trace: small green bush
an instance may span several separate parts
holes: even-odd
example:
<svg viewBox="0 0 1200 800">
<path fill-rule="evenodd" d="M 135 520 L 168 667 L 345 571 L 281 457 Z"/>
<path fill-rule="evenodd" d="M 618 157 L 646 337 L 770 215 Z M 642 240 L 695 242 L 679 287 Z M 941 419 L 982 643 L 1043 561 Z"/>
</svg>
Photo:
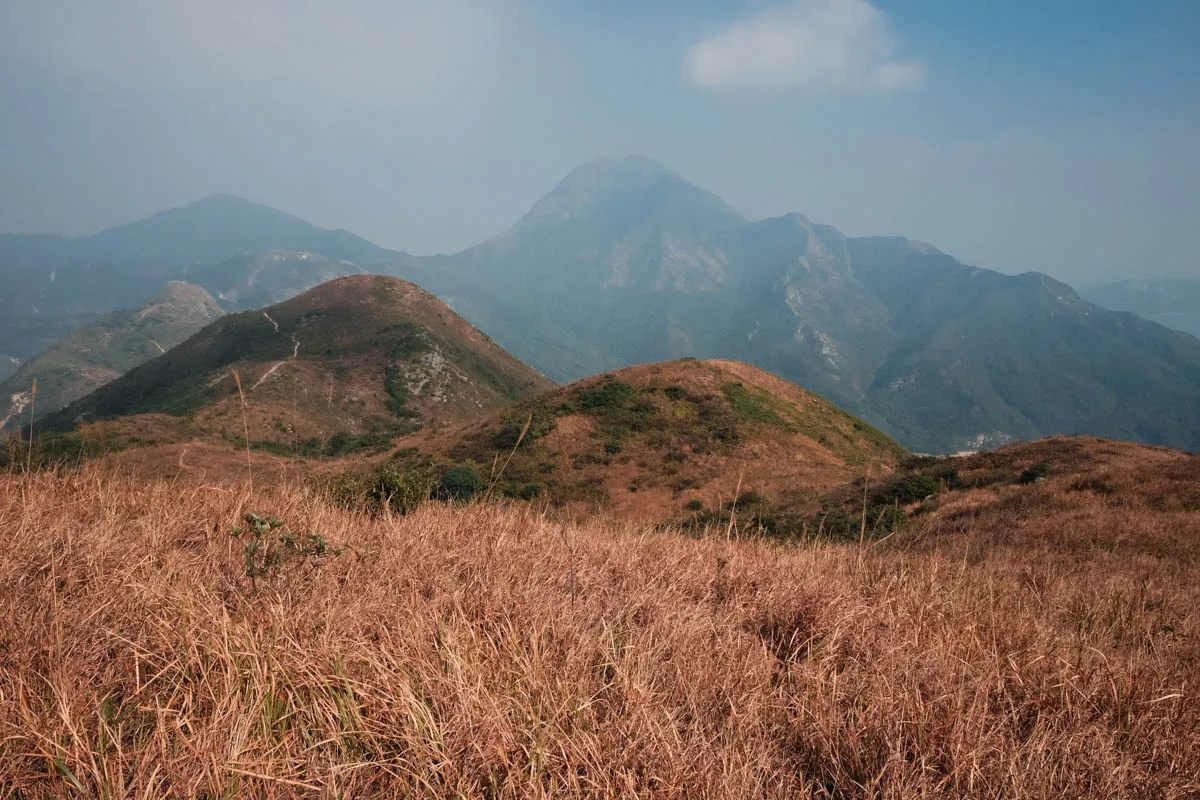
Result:
<svg viewBox="0 0 1200 800">
<path fill-rule="evenodd" d="M 937 494 L 941 488 L 941 483 L 938 478 L 931 475 L 913 474 L 900 476 L 877 488 L 871 496 L 872 505 L 905 505 L 921 501 L 930 496 Z"/>
<path fill-rule="evenodd" d="M 543 496 L 546 492 L 546 486 L 542 483 L 529 483 L 521 487 L 517 495 L 520 499 L 529 501 Z"/>
<path fill-rule="evenodd" d="M 317 487 L 320 492 L 338 506 L 352 510 L 380 513 L 386 509 L 394 513 L 405 514 L 415 511 L 430 495 L 435 485 L 434 477 L 430 469 L 402 469 L 390 464 L 384 464 L 369 470 L 349 471 L 333 477 Z"/>
<path fill-rule="evenodd" d="M 289 559 L 299 563 L 319 560 L 327 556 L 341 556 L 341 549 L 330 546 L 323 536 L 309 533 L 294 534 L 276 516 L 247 513 L 243 517 L 246 527 L 237 527 L 230 530 L 230 535 L 240 539 L 243 543 L 244 567 L 246 575 L 254 586 L 258 579 L 275 575 Z"/>
<path fill-rule="evenodd" d="M 1052 468 L 1050 463 L 1046 461 L 1042 461 L 1035 464 L 1021 473 L 1017 481 L 1023 485 L 1031 484 L 1047 478 L 1052 474 Z"/>
<path fill-rule="evenodd" d="M 468 501 L 477 494 L 487 488 L 487 484 L 474 467 L 464 465 L 451 467 L 444 472 L 438 485 L 438 496 L 442 499 L 457 501 Z"/>
<path fill-rule="evenodd" d="M 636 389 L 632 384 L 618 381 L 607 381 L 599 385 L 579 393 L 579 403 L 585 410 L 602 410 L 622 408 L 632 400 L 636 393 Z"/>
</svg>

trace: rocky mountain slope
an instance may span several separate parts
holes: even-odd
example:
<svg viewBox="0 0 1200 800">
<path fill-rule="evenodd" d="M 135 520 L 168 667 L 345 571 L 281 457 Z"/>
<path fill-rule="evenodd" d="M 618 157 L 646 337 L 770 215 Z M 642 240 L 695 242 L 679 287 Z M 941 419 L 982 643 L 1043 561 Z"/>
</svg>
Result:
<svg viewBox="0 0 1200 800">
<path fill-rule="evenodd" d="M 251 440 L 261 447 L 298 455 L 338 455 L 349 450 L 385 447 L 393 437 L 422 427 L 461 424 L 554 384 L 522 364 L 432 296 L 413 284 L 382 276 L 359 275 L 333 280 L 276 306 L 224 316 L 178 346 L 44 420 L 47 430 L 68 430 L 83 422 L 152 414 L 180 417 L 180 436 L 213 435 L 239 440 L 243 437 L 242 401 Z"/>
<path fill-rule="evenodd" d="M 31 411 L 37 418 L 58 410 L 143 363 L 167 351 L 221 316 L 223 312 L 214 299 L 202 288 L 182 282 L 171 282 L 150 298 L 140 309 L 110 313 L 76 331 L 22 364 L 16 372 L 0 383 L 0 429 L 29 423 Z M 37 385 L 36 402 L 32 392 L 35 380 Z"/>
</svg>

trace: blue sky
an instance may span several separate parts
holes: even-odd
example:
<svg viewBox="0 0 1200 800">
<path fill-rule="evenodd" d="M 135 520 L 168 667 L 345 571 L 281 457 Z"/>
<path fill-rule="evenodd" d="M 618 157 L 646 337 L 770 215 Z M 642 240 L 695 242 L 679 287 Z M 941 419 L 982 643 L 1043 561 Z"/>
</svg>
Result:
<svg viewBox="0 0 1200 800">
<path fill-rule="evenodd" d="M 1122 277 L 1200 276 L 1192 233 L 1200 208 L 1200 3 L 920 0 L 786 0 L 782 2 L 569 2 L 565 0 L 210 0 L 202 4 L 172 0 L 0 0 L 0 232 L 91 232 L 216 192 L 234 193 L 282 208 L 324 226 L 349 228 L 387 246 L 423 253 L 459 250 L 506 228 L 575 165 L 594 157 L 640 153 L 656 158 L 756 218 L 797 211 L 853 234 L 900 234 L 930 242 L 968 262 L 1009 272 L 1040 270 L 1081 285 Z"/>
</svg>

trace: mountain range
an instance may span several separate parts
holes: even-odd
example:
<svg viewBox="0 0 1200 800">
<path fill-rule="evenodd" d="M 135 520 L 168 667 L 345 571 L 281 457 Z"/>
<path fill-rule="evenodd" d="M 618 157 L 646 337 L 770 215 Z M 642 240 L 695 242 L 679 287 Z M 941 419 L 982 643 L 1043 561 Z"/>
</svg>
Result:
<svg viewBox="0 0 1200 800">
<path fill-rule="evenodd" d="M 768 370 L 822 395 L 916 450 L 934 452 L 963 450 L 1057 433 L 1084 433 L 1200 449 L 1200 340 L 1129 313 L 1101 308 L 1044 274 L 1007 275 L 964 264 L 930 245 L 897 237 L 849 237 L 797 214 L 751 222 L 723 201 L 652 160 L 633 157 L 590 162 L 569 175 L 508 231 L 456 255 L 417 257 L 376 247 L 343 231 L 323 231 L 286 214 L 228 197 L 215 197 L 92 237 L 0 237 L 0 353 L 23 358 L 103 312 L 133 305 L 166 280 L 185 279 L 209 290 L 228 311 L 268 304 L 340 275 L 372 271 L 412 280 L 439 297 L 517 357 L 559 383 L 633 364 L 689 357 L 741 360 Z"/>
<path fill-rule="evenodd" d="M 496 337 L 510 351 L 560 382 L 621 365 L 687 356 L 744 360 L 801 384 L 876 425 L 913 449 L 936 452 L 954 451 L 1057 433 L 1088 433 L 1196 449 L 1200 444 L 1200 341 L 1128 313 L 1114 313 L 1084 301 L 1068 286 L 1036 272 L 1012 276 L 963 264 L 930 245 L 896 237 L 852 238 L 796 214 L 749 222 L 723 201 L 654 162 L 637 157 L 586 164 L 566 178 L 509 231 L 458 256 L 405 262 L 410 275 Z"/>
</svg>

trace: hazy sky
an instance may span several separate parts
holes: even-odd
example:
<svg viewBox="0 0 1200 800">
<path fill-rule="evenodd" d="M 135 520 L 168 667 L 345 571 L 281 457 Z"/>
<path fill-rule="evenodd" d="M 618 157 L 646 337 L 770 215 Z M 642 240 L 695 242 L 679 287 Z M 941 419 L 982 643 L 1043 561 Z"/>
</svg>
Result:
<svg viewBox="0 0 1200 800">
<path fill-rule="evenodd" d="M 785 0 L 781 2 L 676 0 L 0 0 L 0 232 L 90 232 L 221 191 L 268 203 L 323 226 L 348 228 L 386 246 L 422 253 L 458 250 L 505 229 L 571 169 L 590 158 L 638 153 L 657 158 L 755 218 L 796 211 L 852 234 L 900 234 L 928 241 L 970 263 L 1008 271 L 1040 270 L 1082 285 L 1120 276 L 1200 276 L 1194 240 L 1200 201 L 1200 1 L 1075 0 Z"/>
</svg>

